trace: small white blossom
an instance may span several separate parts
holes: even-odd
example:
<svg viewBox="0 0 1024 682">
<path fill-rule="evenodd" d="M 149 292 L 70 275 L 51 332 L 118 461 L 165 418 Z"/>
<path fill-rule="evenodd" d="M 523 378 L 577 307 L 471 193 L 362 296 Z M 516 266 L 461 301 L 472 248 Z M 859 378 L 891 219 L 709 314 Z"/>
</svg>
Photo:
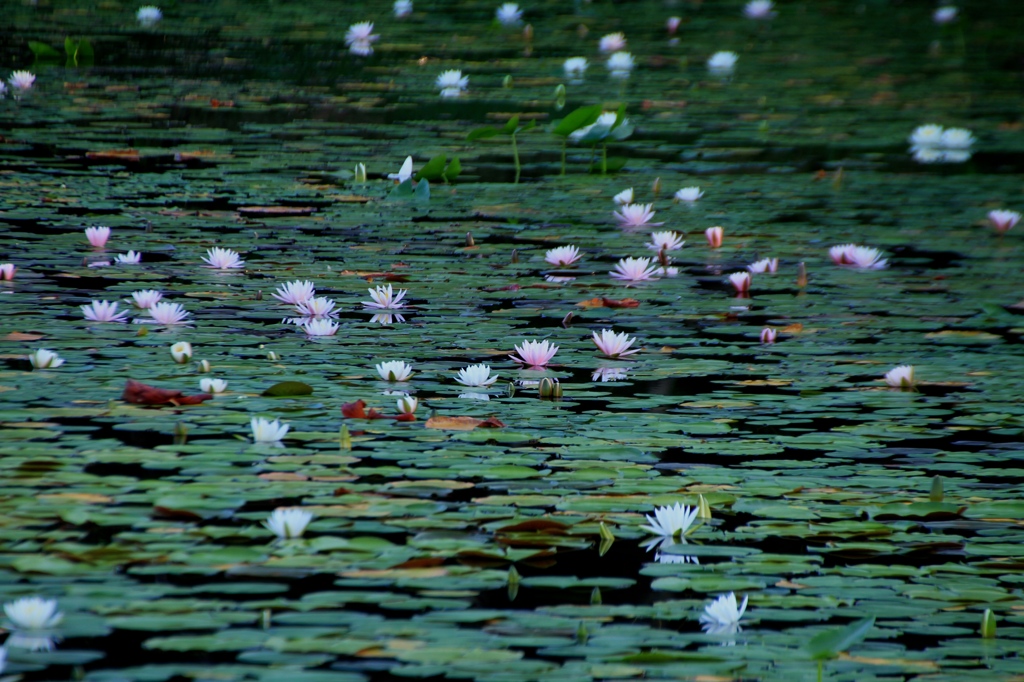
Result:
<svg viewBox="0 0 1024 682">
<path fill-rule="evenodd" d="M 307 526 L 315 516 L 311 513 L 297 508 L 277 508 L 262 524 L 280 539 L 294 539 L 302 536 Z"/>
</svg>

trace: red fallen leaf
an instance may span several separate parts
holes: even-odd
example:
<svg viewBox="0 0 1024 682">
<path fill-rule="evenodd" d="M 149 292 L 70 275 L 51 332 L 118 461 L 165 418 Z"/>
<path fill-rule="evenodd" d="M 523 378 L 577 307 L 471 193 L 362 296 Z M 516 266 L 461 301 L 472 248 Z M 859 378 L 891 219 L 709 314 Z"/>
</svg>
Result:
<svg viewBox="0 0 1024 682">
<path fill-rule="evenodd" d="M 365 410 L 366 405 L 364 401 L 360 399 L 352 403 L 346 403 L 342 405 L 341 410 L 343 417 L 357 419 L 382 419 L 387 417 L 372 407 L 367 414 Z"/>
<path fill-rule="evenodd" d="M 564 535 L 571 526 L 558 522 L 545 519 L 536 519 L 498 528 L 496 532 L 501 533 L 524 532 L 536 532 L 540 533 Z"/>
<path fill-rule="evenodd" d="M 604 306 L 611 308 L 635 308 L 639 307 L 640 303 L 638 300 L 629 298 L 621 299 L 611 299 L 603 297 L 601 299 Z"/>
<path fill-rule="evenodd" d="M 429 568 L 439 566 L 443 564 L 445 560 L 443 557 L 430 557 L 426 558 L 412 559 L 391 567 L 399 569 L 408 568 Z"/>
<path fill-rule="evenodd" d="M 495 417 L 490 417 L 482 421 L 476 426 L 484 428 L 501 428 L 505 427 L 505 424 Z"/>
<path fill-rule="evenodd" d="M 404 422 L 409 422 L 416 421 L 416 416 L 412 413 L 403 413 L 398 415 L 394 420 Z"/>
<path fill-rule="evenodd" d="M 393 273 L 385 273 L 383 280 L 390 282 L 397 282 L 401 283 L 409 281 L 409 276 Z"/>
<path fill-rule="evenodd" d="M 206 400 L 212 399 L 213 395 L 206 393 L 197 394 L 189 396 L 184 395 L 181 391 L 161 388 L 150 386 L 134 380 L 128 379 L 121 397 L 126 402 L 145 405 L 158 405 L 171 404 L 177 406 L 199 404 Z"/>
<path fill-rule="evenodd" d="M 140 155 L 137 150 L 129 148 L 130 149 L 112 150 L 103 150 L 92 152 L 87 152 L 86 157 L 90 159 L 103 160 L 115 160 L 132 161 L 136 162 L 140 160 Z"/>
</svg>

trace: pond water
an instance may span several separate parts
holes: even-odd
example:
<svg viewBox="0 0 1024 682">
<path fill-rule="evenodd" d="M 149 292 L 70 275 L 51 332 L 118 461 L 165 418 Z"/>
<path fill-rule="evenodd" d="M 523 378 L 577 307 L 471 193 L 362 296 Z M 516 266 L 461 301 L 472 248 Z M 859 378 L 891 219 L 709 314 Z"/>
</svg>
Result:
<svg viewBox="0 0 1024 682">
<path fill-rule="evenodd" d="M 996 680 L 1024 674 L 1024 435 L 1020 227 L 999 234 L 986 218 L 991 210 L 1024 208 L 1021 101 L 1023 5 L 1007 0 L 962 7 L 955 21 L 937 25 L 932 2 L 777 2 L 773 19 L 747 19 L 742 2 L 524 2 L 522 24 L 500 26 L 495 2 L 418 0 L 410 17 L 394 18 L 391 3 L 175 1 L 153 27 L 140 26 L 131 3 L 29 0 L 6 7 L 0 52 L 9 68 L 32 70 L 35 85 L 0 102 L 0 261 L 18 268 L 0 287 L 0 441 L 5 475 L 0 498 L 0 601 L 35 595 L 57 600 L 64 621 L 42 633 L 7 623 L 5 672 L 28 680 L 340 682 L 405 678 L 483 680 Z M 568 143 L 551 131 L 565 115 L 591 105 L 623 112 L 633 132 L 597 145 Z M 336 303 L 336 335 L 308 336 L 274 294 L 298 279 Z M 630 284 L 608 276 L 622 257 L 658 257 L 647 245 L 652 230 L 677 231 L 687 243 L 667 256 L 676 274 Z M 975 142 L 956 158 L 915 161 L 907 138 L 925 123 L 971 130 Z M 141 405 L 121 400 L 127 380 L 197 394 L 203 377 L 227 380 L 227 390 L 197 405 Z M 711 513 L 673 543 L 643 530 L 656 507 L 705 501 Z M 138 290 L 157 290 L 189 313 L 184 325 L 160 325 L 130 303 Z M 749 601 L 738 628 L 701 628 L 706 605 L 730 592 Z M 316 515 L 301 538 L 280 540 L 262 524 L 273 510 L 293 506 Z M 598 41 L 621 30 L 637 65 L 627 79 L 609 77 Z M 663 227 L 619 228 L 613 197 L 629 187 Z M 417 172 L 441 154 L 462 172 L 401 185 L 389 178 L 411 154 Z M 834 265 L 828 249 L 846 243 L 878 248 L 887 268 Z M 559 346 L 547 369 L 522 369 L 507 356 L 528 339 Z M 604 328 L 628 333 L 639 353 L 608 360 L 590 339 Z M 778 272 L 753 275 L 748 297 L 738 297 L 727 276 L 762 258 L 778 258 Z M 350 23 L 375 22 L 371 56 L 351 55 L 344 40 Z M 291 428 L 279 444 L 252 442 L 251 418 L 279 419 Z M 519 183 L 509 135 L 468 140 L 469 132 L 518 118 Z M 369 290 L 383 284 L 408 291 L 399 310 L 368 309 Z M 459 369 L 482 362 L 500 378 L 471 391 L 454 380 Z M 90 322 L 80 306 L 118 300 L 127 322 Z M 462 95 L 441 99 L 434 81 L 451 68 L 470 78 Z M 221 271 L 204 263 L 213 247 L 236 250 L 245 265 Z M 405 360 L 415 372 L 406 382 L 382 381 L 375 364 Z M 915 390 L 888 387 L 882 376 L 899 365 L 914 366 Z M 740 55 L 732 74 L 710 73 L 705 63 L 718 50 Z M 62 366 L 34 370 L 26 356 L 41 347 L 59 353 Z M 583 257 L 571 266 L 545 262 L 547 250 L 573 245 Z M 360 399 L 387 419 L 343 418 L 342 406 Z M 591 61 L 582 81 L 567 81 L 562 62 L 580 55 Z M 394 420 L 403 393 L 419 399 L 414 421 Z M 90 246 L 85 227 L 112 228 L 104 248 Z M 704 193 L 696 202 L 673 202 L 675 191 L 697 185 Z M 556 379 L 561 399 L 539 398 L 542 378 Z M 190 342 L 193 357 L 176 364 L 171 345 Z M 704 231 L 724 227 L 721 248 L 710 248 Z M 986 610 L 998 623 L 994 636 L 981 637 Z M 673 39 L 665 28 L 670 15 L 682 19 Z M 115 261 L 134 249 L 140 264 Z"/>
</svg>

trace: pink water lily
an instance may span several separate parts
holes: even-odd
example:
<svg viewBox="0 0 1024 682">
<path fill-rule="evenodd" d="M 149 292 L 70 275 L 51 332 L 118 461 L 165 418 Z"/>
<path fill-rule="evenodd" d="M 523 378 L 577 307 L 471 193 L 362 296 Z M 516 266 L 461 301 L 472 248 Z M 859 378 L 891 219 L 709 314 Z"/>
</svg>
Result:
<svg viewBox="0 0 1024 682">
<path fill-rule="evenodd" d="M 764 258 L 748 265 L 747 269 L 751 274 L 772 273 L 777 272 L 778 266 L 778 258 Z"/>
<path fill-rule="evenodd" d="M 147 309 L 152 319 L 143 319 L 135 320 L 136 323 L 153 323 L 167 325 L 171 325 L 184 324 L 189 314 L 179 303 L 161 302 L 152 305 Z"/>
<path fill-rule="evenodd" d="M 988 218 L 997 232 L 1002 233 L 1006 232 L 1019 222 L 1022 215 L 1018 212 L 1010 210 L 994 210 L 988 213 Z"/>
<path fill-rule="evenodd" d="M 304 303 L 315 296 L 315 290 L 313 282 L 307 281 L 296 280 L 280 285 L 272 296 L 281 302 L 292 305 L 298 305 Z"/>
<path fill-rule="evenodd" d="M 653 204 L 626 204 L 622 206 L 620 211 L 613 212 L 621 227 L 632 227 L 659 226 L 665 224 L 651 222 L 655 214 L 653 208 Z"/>
<path fill-rule="evenodd" d="M 98 248 L 104 247 L 111 233 L 111 228 L 106 226 L 97 226 L 95 227 L 89 227 L 85 229 L 85 234 L 88 241 L 93 247 Z"/>
<path fill-rule="evenodd" d="M 746 271 L 739 271 L 729 275 L 729 279 L 739 296 L 746 296 L 749 292 L 751 277 L 750 273 Z"/>
<path fill-rule="evenodd" d="M 368 308 L 385 309 L 397 309 L 405 306 L 401 302 L 408 290 L 402 290 L 394 291 L 390 283 L 385 286 L 381 285 L 367 290 L 373 301 L 362 301 L 363 305 Z"/>
<path fill-rule="evenodd" d="M 722 246 L 724 235 L 724 228 L 720 226 L 715 226 L 705 229 L 705 235 L 708 243 L 711 248 L 719 248 Z"/>
<path fill-rule="evenodd" d="M 777 330 L 773 328 L 767 327 L 761 331 L 760 336 L 760 343 L 767 345 L 774 344 L 776 339 L 777 334 Z"/>
<path fill-rule="evenodd" d="M 84 305 L 80 306 L 86 319 L 98 322 L 125 322 L 128 312 L 126 311 L 118 311 L 118 302 L 93 300 L 90 305 Z"/>
<path fill-rule="evenodd" d="M 610 329 L 604 329 L 599 333 L 594 330 L 592 339 L 599 350 L 608 357 L 613 358 L 628 356 L 639 352 L 639 349 L 628 350 L 636 341 L 636 337 L 630 338 L 625 332 L 617 333 Z"/>
<path fill-rule="evenodd" d="M 635 258 L 629 257 L 620 260 L 616 265 L 614 270 L 609 273 L 613 278 L 630 282 L 648 281 L 656 278 L 657 266 L 652 264 L 652 259 L 648 258 Z"/>
<path fill-rule="evenodd" d="M 243 268 L 246 262 L 241 259 L 238 252 L 228 249 L 216 247 L 207 250 L 207 256 L 202 259 L 209 267 L 222 270 Z"/>
<path fill-rule="evenodd" d="M 12 263 L 2 263 L 0 266 L 0 281 L 8 281 L 13 280 L 17 267 Z"/>
<path fill-rule="evenodd" d="M 556 266 L 568 266 L 576 262 L 581 258 L 579 250 L 576 246 L 564 246 L 548 250 L 545 256 L 545 261 Z"/>
<path fill-rule="evenodd" d="M 511 355 L 509 357 L 516 362 L 531 367 L 542 367 L 548 364 L 558 350 L 558 347 L 546 341 L 527 341 L 514 347 L 519 356 Z"/>
<path fill-rule="evenodd" d="M 888 260 L 880 258 L 882 254 L 878 249 L 852 244 L 846 244 L 830 247 L 829 255 L 833 262 L 839 265 L 852 266 L 859 269 L 881 269 L 886 267 Z"/>
</svg>

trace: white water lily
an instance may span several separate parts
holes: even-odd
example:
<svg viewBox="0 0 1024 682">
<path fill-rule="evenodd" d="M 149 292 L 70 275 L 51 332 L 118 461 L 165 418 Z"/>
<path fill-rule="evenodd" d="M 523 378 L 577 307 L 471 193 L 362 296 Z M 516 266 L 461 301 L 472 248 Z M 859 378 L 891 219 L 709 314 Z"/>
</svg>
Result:
<svg viewBox="0 0 1024 682">
<path fill-rule="evenodd" d="M 412 375 L 412 366 L 404 361 L 385 361 L 376 365 L 375 368 L 382 379 L 393 382 L 403 382 L 409 379 Z"/>
<path fill-rule="evenodd" d="M 631 187 L 613 196 L 614 203 L 620 206 L 630 205 L 633 204 L 634 198 L 634 191 Z"/>
<path fill-rule="evenodd" d="M 321 318 L 326 317 L 334 317 L 338 314 L 335 310 L 336 302 L 325 297 L 315 297 L 296 304 L 295 309 L 298 314 L 307 317 Z"/>
<path fill-rule="evenodd" d="M 953 6 L 939 6 L 933 13 L 932 18 L 935 23 L 941 25 L 949 23 L 953 21 L 957 18 L 959 11 L 957 7 Z"/>
<path fill-rule="evenodd" d="M 626 204 L 621 206 L 620 211 L 614 211 L 613 214 L 616 218 L 620 226 L 629 228 L 649 226 L 659 226 L 665 223 L 657 223 L 651 222 L 656 212 L 653 209 L 653 204 Z"/>
<path fill-rule="evenodd" d="M 910 137 L 911 149 L 914 150 L 925 148 L 938 148 L 941 144 L 943 130 L 942 126 L 935 124 L 925 124 L 915 128 Z"/>
<path fill-rule="evenodd" d="M 261 443 L 274 443 L 280 441 L 289 431 L 289 425 L 278 420 L 271 421 L 261 417 L 253 417 L 251 420 L 251 431 L 254 442 Z"/>
<path fill-rule="evenodd" d="M 397 400 L 397 409 L 400 414 L 414 414 L 418 407 L 418 399 L 412 396 L 406 395 Z"/>
<path fill-rule="evenodd" d="M 132 300 L 135 306 L 141 309 L 148 309 L 159 302 L 162 298 L 162 293 L 156 290 L 140 290 L 132 293 Z"/>
<path fill-rule="evenodd" d="M 631 53 L 625 52 L 614 52 L 608 59 L 606 63 L 606 67 L 609 71 L 611 76 L 619 78 L 623 78 L 628 77 L 635 66 L 635 61 Z"/>
<path fill-rule="evenodd" d="M 5 603 L 3 607 L 6 616 L 15 627 L 24 630 L 46 630 L 54 627 L 60 623 L 63 618 L 63 613 L 57 611 L 58 604 L 56 600 L 47 599 L 37 596 L 19 598 L 12 602 Z"/>
<path fill-rule="evenodd" d="M 610 329 L 603 329 L 600 334 L 596 331 L 593 332 L 592 339 L 600 351 L 610 358 L 623 357 L 639 352 L 639 349 L 628 350 L 637 341 L 636 337 L 630 338 L 626 332 L 617 333 Z"/>
<path fill-rule="evenodd" d="M 136 16 L 137 21 L 144 27 L 152 27 L 163 18 L 162 12 L 158 7 L 150 5 L 140 7 L 137 11 Z"/>
<path fill-rule="evenodd" d="M 90 305 L 84 305 L 80 306 L 84 316 L 88 320 L 98 322 L 125 322 L 128 312 L 126 311 L 118 311 L 118 302 L 104 301 L 93 300 Z"/>
<path fill-rule="evenodd" d="M 593 371 L 591 381 L 609 382 L 627 379 L 627 372 L 626 368 L 612 367 L 602 367 Z"/>
<path fill-rule="evenodd" d="M 129 265 L 139 264 L 141 261 L 141 253 L 131 250 L 126 254 L 118 254 L 115 259 L 118 264 Z"/>
<path fill-rule="evenodd" d="M 177 364 L 184 364 L 189 362 L 193 354 L 193 350 L 191 344 L 185 341 L 175 343 L 171 346 L 170 350 L 172 357 Z"/>
<path fill-rule="evenodd" d="M 971 147 L 975 140 L 970 130 L 959 128 L 947 128 L 942 132 L 941 139 L 941 147 L 948 149 L 963 150 Z"/>
<path fill-rule="evenodd" d="M 393 13 L 396 18 L 404 18 L 412 14 L 413 10 L 413 4 L 412 0 L 395 0 L 393 7 Z"/>
<path fill-rule="evenodd" d="M 521 22 L 522 15 L 522 11 L 516 3 L 506 2 L 497 8 L 496 13 L 496 18 L 498 22 L 505 26 L 514 26 Z"/>
<path fill-rule="evenodd" d="M 627 42 L 625 36 L 621 31 L 616 33 L 608 34 L 602 37 L 599 42 L 599 51 L 603 53 L 614 53 L 625 49 Z"/>
<path fill-rule="evenodd" d="M 499 375 L 490 376 L 491 369 L 487 364 L 482 364 L 473 365 L 460 369 L 456 381 L 466 386 L 475 387 L 484 387 L 489 386 L 497 380 Z"/>
<path fill-rule="evenodd" d="M 887 385 L 894 388 L 899 388 L 902 390 L 912 390 L 915 385 L 914 367 L 909 365 L 902 365 L 894 368 L 884 375 L 884 379 Z"/>
<path fill-rule="evenodd" d="M 457 97 L 468 88 L 469 76 L 463 76 L 461 70 L 448 70 L 441 73 L 437 78 L 435 83 L 440 90 L 441 97 Z"/>
<path fill-rule="evenodd" d="M 691 187 L 680 188 L 674 195 L 675 200 L 690 203 L 696 202 L 699 198 L 703 196 L 704 192 L 700 190 L 699 186 L 689 186 Z"/>
<path fill-rule="evenodd" d="M 145 318 L 140 320 L 135 320 L 136 323 L 152 323 L 168 325 L 184 324 L 189 314 L 179 303 L 159 302 L 149 307 L 148 311 L 152 319 Z"/>
<path fill-rule="evenodd" d="M 739 623 L 747 607 L 748 597 L 744 596 L 742 605 L 738 605 L 734 591 L 726 595 L 721 595 L 710 604 L 706 605 L 704 612 L 699 619 L 703 629 L 709 634 L 731 634 L 740 630 Z"/>
<path fill-rule="evenodd" d="M 673 231 L 662 231 L 651 233 L 651 242 L 646 245 L 649 249 L 657 251 L 668 251 L 681 249 L 685 243 L 681 235 Z"/>
<path fill-rule="evenodd" d="M 387 175 L 388 179 L 391 179 L 401 183 L 411 179 L 413 174 L 413 160 L 412 156 L 407 156 L 398 173 L 392 173 Z"/>
<path fill-rule="evenodd" d="M 751 0 L 744 6 L 744 14 L 747 18 L 763 20 L 772 18 L 776 13 L 772 11 L 775 3 L 771 0 Z"/>
<path fill-rule="evenodd" d="M 28 358 L 33 368 L 38 369 L 51 369 L 56 368 L 64 364 L 65 360 L 59 357 L 57 353 L 44 349 L 38 349 L 29 355 Z"/>
<path fill-rule="evenodd" d="M 202 378 L 200 381 L 200 388 L 202 392 L 215 394 L 222 393 L 226 390 L 228 383 L 226 380 L 215 378 Z"/>
<path fill-rule="evenodd" d="M 752 263 L 747 266 L 747 270 L 752 274 L 774 273 L 777 272 L 778 266 L 778 258 L 765 258 Z"/>
<path fill-rule="evenodd" d="M 304 332 L 310 336 L 332 336 L 336 334 L 340 326 L 339 323 L 333 321 L 329 318 L 313 318 L 305 322 L 301 325 Z"/>
<path fill-rule="evenodd" d="M 401 302 L 408 290 L 403 289 L 395 293 L 391 284 L 381 285 L 367 290 L 373 300 L 373 302 L 363 301 L 364 306 L 368 308 L 383 309 L 395 309 L 405 307 Z"/>
<path fill-rule="evenodd" d="M 280 539 L 294 539 L 302 536 L 307 526 L 315 516 L 306 510 L 295 508 L 277 508 L 262 524 Z"/>
<path fill-rule="evenodd" d="M 313 282 L 309 281 L 296 280 L 280 285 L 272 296 L 285 304 L 298 305 L 307 301 L 315 296 L 315 290 Z"/>
<path fill-rule="evenodd" d="M 589 65 L 588 60 L 583 57 L 573 57 L 568 59 L 564 62 L 563 67 L 566 76 L 572 79 L 582 79 Z"/>
<path fill-rule="evenodd" d="M 692 525 L 698 514 L 698 506 L 690 507 L 677 503 L 671 506 L 660 506 L 655 508 L 654 515 L 645 516 L 649 524 L 641 528 L 651 534 L 669 537 L 682 537 Z"/>
<path fill-rule="evenodd" d="M 738 60 L 738 56 L 735 52 L 727 51 L 719 51 L 712 55 L 707 62 L 708 69 L 713 73 L 719 75 L 727 75 L 733 71 Z"/>
<path fill-rule="evenodd" d="M 379 39 L 378 35 L 373 34 L 374 23 L 366 21 L 353 24 L 348 28 L 344 39 L 349 48 L 349 52 L 362 56 L 370 56 L 373 52 L 372 43 Z"/>
<path fill-rule="evenodd" d="M 642 281 L 646 281 L 654 279 L 657 271 L 657 266 L 651 264 L 651 258 L 638 258 L 628 257 L 620 260 L 616 265 L 614 270 L 609 272 L 611 277 L 631 283 Z"/>
<path fill-rule="evenodd" d="M 216 247 L 207 250 L 207 256 L 201 259 L 210 267 L 223 270 L 232 269 L 243 268 L 246 262 L 241 259 L 238 252 L 228 249 Z"/>
<path fill-rule="evenodd" d="M 545 261 L 556 266 L 567 266 L 571 265 L 580 259 L 579 249 L 575 246 L 564 246 L 548 250 L 545 255 Z"/>
<path fill-rule="evenodd" d="M 32 88 L 36 78 L 31 72 L 22 70 L 12 72 L 8 80 L 11 87 L 16 91 L 25 91 Z"/>
</svg>

